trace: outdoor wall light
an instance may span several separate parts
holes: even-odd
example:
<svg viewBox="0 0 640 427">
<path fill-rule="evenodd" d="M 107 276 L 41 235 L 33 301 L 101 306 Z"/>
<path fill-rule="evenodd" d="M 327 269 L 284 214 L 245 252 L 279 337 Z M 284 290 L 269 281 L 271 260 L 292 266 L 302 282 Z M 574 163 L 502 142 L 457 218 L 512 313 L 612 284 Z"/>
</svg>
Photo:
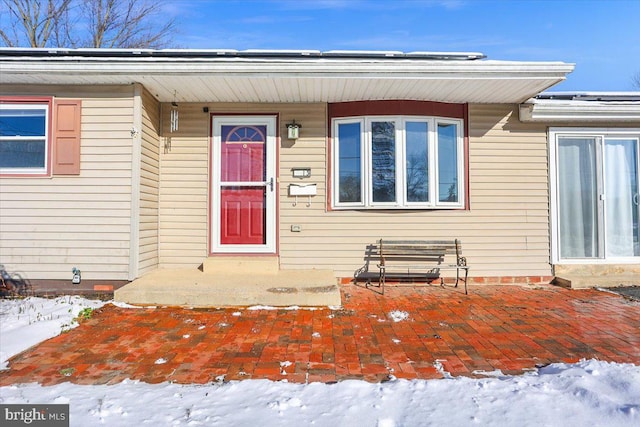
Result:
<svg viewBox="0 0 640 427">
<path fill-rule="evenodd" d="M 299 130 L 302 126 L 294 121 L 291 123 L 286 124 L 288 137 L 290 139 L 295 140 L 299 138 Z"/>
</svg>

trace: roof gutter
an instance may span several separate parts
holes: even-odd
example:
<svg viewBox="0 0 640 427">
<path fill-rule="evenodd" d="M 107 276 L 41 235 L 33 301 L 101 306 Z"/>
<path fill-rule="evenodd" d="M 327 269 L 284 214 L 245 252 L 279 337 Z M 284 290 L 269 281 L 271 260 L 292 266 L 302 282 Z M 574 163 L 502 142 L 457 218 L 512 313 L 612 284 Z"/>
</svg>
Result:
<svg viewBox="0 0 640 427">
<path fill-rule="evenodd" d="M 530 99 L 519 106 L 519 117 L 521 122 L 606 122 L 640 122 L 640 93 L 629 92 L 624 94 L 616 93 L 601 93 L 597 96 L 566 96 L 553 98 L 546 95 Z"/>
<path fill-rule="evenodd" d="M 412 58 L 397 59 L 393 61 L 371 58 L 366 60 L 345 57 L 341 58 L 318 58 L 311 60 L 272 58 L 225 57 L 221 58 L 149 57 L 118 56 L 104 57 L 4 57 L 0 55 L 0 65 L 4 78 L 14 73 L 19 75 L 45 73 L 49 76 L 57 74 L 94 75 L 92 74 L 117 75 L 129 74 L 185 76 L 203 74 L 220 74 L 244 76 L 277 76 L 282 77 L 307 75 L 315 77 L 325 77 L 360 76 L 364 78 L 376 77 L 385 78 L 410 77 L 453 80 L 475 78 L 485 79 L 532 78 L 541 78 L 562 79 L 574 69 L 574 65 L 561 62 L 537 62 L 533 63 L 502 61 L 446 61 Z"/>
</svg>

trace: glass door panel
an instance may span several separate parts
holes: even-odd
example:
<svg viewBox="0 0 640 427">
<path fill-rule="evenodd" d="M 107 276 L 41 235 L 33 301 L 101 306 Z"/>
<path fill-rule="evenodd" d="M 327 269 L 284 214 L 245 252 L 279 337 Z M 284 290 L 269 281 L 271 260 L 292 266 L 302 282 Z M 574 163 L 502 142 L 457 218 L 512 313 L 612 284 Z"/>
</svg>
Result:
<svg viewBox="0 0 640 427">
<path fill-rule="evenodd" d="M 638 194 L 638 141 L 634 139 L 605 139 L 604 146 L 605 213 L 606 221 L 606 257 L 628 257 L 640 255 L 640 240 L 638 223 L 639 219 Z"/>
<path fill-rule="evenodd" d="M 599 254 L 598 219 L 598 189 L 596 155 L 597 143 L 597 138 L 578 138 L 564 137 L 558 139 L 558 146 L 557 157 L 559 229 L 560 239 L 560 257 L 564 259 L 575 258 L 597 258 Z"/>
<path fill-rule="evenodd" d="M 221 233 L 220 237 L 222 245 L 233 244 L 266 244 L 265 225 L 265 193 L 266 126 L 246 125 L 222 125 L 221 130 L 221 147 L 220 168 L 221 174 L 220 185 Z"/>
</svg>

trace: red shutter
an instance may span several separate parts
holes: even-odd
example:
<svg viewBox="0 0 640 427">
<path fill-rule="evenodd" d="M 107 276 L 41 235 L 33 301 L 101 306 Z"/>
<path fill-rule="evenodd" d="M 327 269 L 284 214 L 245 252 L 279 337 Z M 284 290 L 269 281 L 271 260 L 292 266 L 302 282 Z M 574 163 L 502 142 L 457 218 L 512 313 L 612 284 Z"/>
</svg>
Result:
<svg viewBox="0 0 640 427">
<path fill-rule="evenodd" d="M 81 100 L 54 100 L 53 129 L 53 164 L 52 171 L 54 175 L 80 175 L 80 152 Z"/>
</svg>

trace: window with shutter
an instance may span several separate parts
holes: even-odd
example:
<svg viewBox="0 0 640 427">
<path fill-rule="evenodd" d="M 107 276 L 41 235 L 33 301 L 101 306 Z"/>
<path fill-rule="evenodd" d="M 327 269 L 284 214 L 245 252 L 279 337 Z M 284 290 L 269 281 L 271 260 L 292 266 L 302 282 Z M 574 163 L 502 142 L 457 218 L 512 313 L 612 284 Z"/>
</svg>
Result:
<svg viewBox="0 0 640 427">
<path fill-rule="evenodd" d="M 51 98 L 35 97 L 0 97 L 0 176 L 25 176 L 78 175 L 80 171 L 80 145 L 81 101 L 64 99 L 55 101 Z"/>
</svg>

